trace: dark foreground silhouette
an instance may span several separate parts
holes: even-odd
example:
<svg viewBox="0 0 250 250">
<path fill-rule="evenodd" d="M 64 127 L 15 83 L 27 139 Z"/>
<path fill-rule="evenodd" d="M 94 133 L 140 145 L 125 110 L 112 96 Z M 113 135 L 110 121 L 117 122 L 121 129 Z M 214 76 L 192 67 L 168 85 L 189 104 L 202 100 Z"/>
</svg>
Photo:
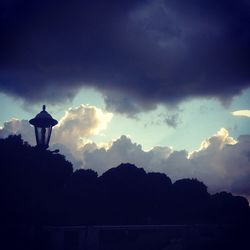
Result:
<svg viewBox="0 0 250 250">
<path fill-rule="evenodd" d="M 230 227 L 226 236 L 231 238 L 224 237 L 220 239 L 223 246 L 217 243 L 218 249 L 244 249 L 249 231 L 250 219 L 250 211 L 248 203 L 244 197 L 234 196 L 229 193 L 223 192 L 212 195 L 207 192 L 207 187 L 201 182 L 195 179 L 182 179 L 173 183 L 167 175 L 162 173 L 147 173 L 142 169 L 128 163 L 109 170 L 99 177 L 95 171 L 82 169 L 73 172 L 72 164 L 65 160 L 64 156 L 57 153 L 32 147 L 23 141 L 20 136 L 10 136 L 5 139 L 0 139 L 1 164 L 0 169 L 0 193 L 1 211 L 0 215 L 2 235 L 6 234 L 7 243 L 19 236 L 14 234 L 15 229 L 24 231 L 33 228 L 39 229 L 45 226 L 100 225 L 143 225 L 178 224 L 221 225 Z M 6 249 L 15 249 L 9 245 Z M 113 249 L 111 245 L 107 249 Z M 21 249 L 21 246 L 15 248 Z M 143 249 L 147 249 L 145 245 Z"/>
</svg>

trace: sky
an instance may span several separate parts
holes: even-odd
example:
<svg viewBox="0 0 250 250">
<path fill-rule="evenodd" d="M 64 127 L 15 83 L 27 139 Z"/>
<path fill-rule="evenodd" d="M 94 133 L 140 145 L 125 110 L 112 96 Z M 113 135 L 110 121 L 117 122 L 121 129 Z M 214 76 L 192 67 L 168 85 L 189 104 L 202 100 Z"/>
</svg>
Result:
<svg viewBox="0 0 250 250">
<path fill-rule="evenodd" d="M 130 162 L 149 171 L 162 171 L 175 180 L 182 178 L 198 178 L 206 184 L 211 192 L 226 191 L 250 197 L 250 35 L 249 27 L 250 19 L 250 1 L 206 0 L 182 0 L 86 1 L 75 0 L 71 2 L 62 0 L 39 1 L 21 0 L 5 0 L 0 3 L 0 132 L 0 137 L 5 137 L 11 134 L 20 133 L 31 145 L 35 145 L 34 133 L 28 121 L 41 111 L 42 104 L 46 104 L 47 110 L 59 123 L 53 130 L 50 149 L 58 148 L 73 163 L 75 168 L 91 168 L 101 174 L 106 170 L 123 162 Z"/>
</svg>

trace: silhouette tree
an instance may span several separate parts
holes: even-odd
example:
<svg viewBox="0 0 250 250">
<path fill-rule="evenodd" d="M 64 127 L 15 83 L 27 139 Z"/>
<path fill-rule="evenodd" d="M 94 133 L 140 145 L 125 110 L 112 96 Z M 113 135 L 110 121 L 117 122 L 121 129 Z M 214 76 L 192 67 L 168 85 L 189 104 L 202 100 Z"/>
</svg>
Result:
<svg viewBox="0 0 250 250">
<path fill-rule="evenodd" d="M 232 194 L 225 192 L 220 192 L 222 193 L 218 193 L 211 196 L 211 200 L 210 205 L 211 216 L 213 216 L 213 220 L 219 223 L 224 224 L 247 224 L 250 222 L 249 213 L 249 205 L 246 199 L 242 197 L 238 196 L 233 196 Z"/>
<path fill-rule="evenodd" d="M 1 208 L 0 219 L 3 224 L 11 225 L 47 225 L 112 224 L 132 224 L 201 223 L 209 223 L 238 224 L 249 223 L 249 207 L 246 199 L 224 192 L 212 195 L 208 194 L 206 185 L 195 179 L 185 179 L 179 180 L 172 184 L 171 179 L 164 173 L 146 173 L 143 168 L 138 168 L 134 165 L 126 163 L 110 169 L 99 177 L 95 171 L 82 169 L 73 172 L 72 164 L 65 160 L 64 156 L 48 150 L 41 150 L 36 147 L 32 147 L 23 141 L 20 136 L 10 136 L 5 139 L 0 139 L 1 162 L 0 169 L 0 194 Z"/>
<path fill-rule="evenodd" d="M 171 205 L 172 203 L 171 199 L 172 193 L 172 182 L 170 178 L 165 174 L 161 173 L 156 173 L 152 172 L 147 174 L 145 181 L 143 197 L 144 208 L 142 209 L 145 211 L 146 223 L 153 224 L 158 224 L 171 223 L 172 213 Z"/>
<path fill-rule="evenodd" d="M 74 225 L 83 224 L 93 224 L 97 223 L 97 218 L 99 206 L 98 205 L 98 176 L 96 172 L 90 169 L 86 170 L 85 169 L 81 169 L 75 171 L 69 180 L 66 184 L 65 203 L 65 216 L 64 218 L 68 219 L 67 224 L 76 224 Z"/>
<path fill-rule="evenodd" d="M 53 220 L 56 220 L 60 213 L 60 199 L 64 191 L 64 185 L 66 181 L 71 175 L 73 171 L 71 163 L 65 160 L 64 156 L 45 150 L 39 150 L 38 148 L 30 146 L 21 139 L 21 136 L 14 135 L 4 139 L 0 139 L 1 165 L 1 175 L 0 179 L 1 185 L 1 197 L 2 211 L 1 215 L 3 223 L 24 224 L 41 224 L 52 223 Z"/>
<path fill-rule="evenodd" d="M 106 213 L 105 220 L 107 224 L 111 220 L 112 223 L 125 224 L 138 223 L 142 223 L 142 219 L 143 203 L 141 202 L 141 198 L 144 192 L 146 172 L 141 168 L 137 168 L 136 166 L 126 163 L 128 164 L 122 164 L 115 168 L 110 169 L 103 174 L 99 179 L 100 185 L 99 184 L 100 193 L 104 207 L 105 215 Z"/>
</svg>

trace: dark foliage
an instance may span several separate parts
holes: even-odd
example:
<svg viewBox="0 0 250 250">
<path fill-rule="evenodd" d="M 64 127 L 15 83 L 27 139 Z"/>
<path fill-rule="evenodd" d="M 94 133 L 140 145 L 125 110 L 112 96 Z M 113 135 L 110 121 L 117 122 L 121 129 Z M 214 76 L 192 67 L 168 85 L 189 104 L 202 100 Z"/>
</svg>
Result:
<svg viewBox="0 0 250 250">
<path fill-rule="evenodd" d="M 47 224 L 58 220 L 63 200 L 65 183 L 69 180 L 73 172 L 72 164 L 65 160 L 64 156 L 29 146 L 28 144 L 22 141 L 21 136 L 9 136 L 8 138 L 0 140 L 1 163 L 0 172 L 0 185 L 1 213 L 1 221 L 5 224 Z"/>
<path fill-rule="evenodd" d="M 2 223 L 8 225 L 78 225 L 107 224 L 223 224 L 249 224 L 249 207 L 247 199 L 223 192 L 211 195 L 207 192 L 207 187 L 201 182 L 195 179 L 183 179 L 172 183 L 170 178 L 166 175 L 161 173 L 147 173 L 142 169 L 128 163 L 120 165 L 107 171 L 100 177 L 92 170 L 79 169 L 73 172 L 72 164 L 65 160 L 64 156 L 57 153 L 32 147 L 23 141 L 20 136 L 10 136 L 5 139 L 0 139 L 1 162 L 0 171 L 0 193 L 1 209 L 0 218 Z"/>
</svg>

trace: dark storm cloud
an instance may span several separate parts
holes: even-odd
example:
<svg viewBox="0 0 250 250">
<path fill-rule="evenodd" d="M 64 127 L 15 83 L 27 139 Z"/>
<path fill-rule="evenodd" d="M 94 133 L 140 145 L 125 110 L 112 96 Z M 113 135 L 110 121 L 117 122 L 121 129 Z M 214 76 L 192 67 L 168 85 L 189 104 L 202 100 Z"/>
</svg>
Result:
<svg viewBox="0 0 250 250">
<path fill-rule="evenodd" d="M 226 102 L 233 96 L 239 93 L 250 85 L 250 32 L 249 28 L 250 18 L 249 1 L 213 0 L 200 1 L 196 0 L 136 1 L 77 1 L 31 1 L 14 0 L 0 2 L 0 54 L 0 88 L 2 92 L 21 97 L 30 102 L 41 101 L 59 102 L 73 97 L 82 86 L 91 86 L 102 92 L 108 108 L 119 112 L 132 114 L 142 110 L 153 109 L 158 104 L 174 105 L 183 100 L 194 97 L 217 97 Z"/>
</svg>

